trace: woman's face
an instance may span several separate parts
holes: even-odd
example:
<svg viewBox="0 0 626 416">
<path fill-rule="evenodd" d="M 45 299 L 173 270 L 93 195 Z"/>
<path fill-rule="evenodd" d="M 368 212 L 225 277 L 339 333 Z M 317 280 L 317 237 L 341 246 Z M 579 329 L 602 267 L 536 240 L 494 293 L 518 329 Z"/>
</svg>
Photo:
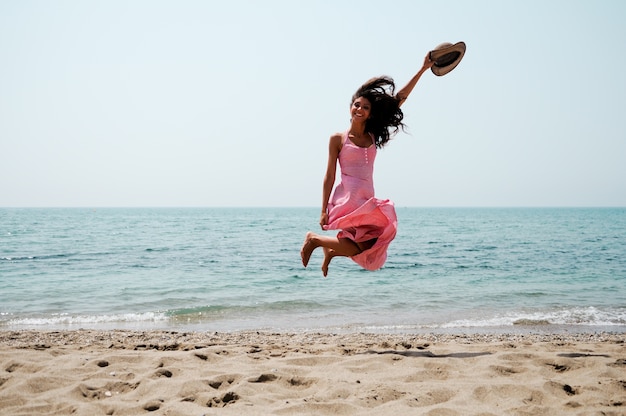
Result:
<svg viewBox="0 0 626 416">
<path fill-rule="evenodd" d="M 353 102 L 350 110 L 352 119 L 356 121 L 356 120 L 360 120 L 364 122 L 369 118 L 371 111 L 371 106 L 370 101 L 366 98 L 362 97 L 358 97 Z"/>
</svg>

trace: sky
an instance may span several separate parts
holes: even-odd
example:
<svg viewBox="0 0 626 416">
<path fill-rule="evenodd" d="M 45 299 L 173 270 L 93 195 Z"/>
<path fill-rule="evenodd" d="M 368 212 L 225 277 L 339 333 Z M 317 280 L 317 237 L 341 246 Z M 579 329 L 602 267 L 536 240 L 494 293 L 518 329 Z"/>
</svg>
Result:
<svg viewBox="0 0 626 416">
<path fill-rule="evenodd" d="M 426 72 L 403 107 L 408 132 L 398 134 L 377 156 L 375 172 L 376 196 L 394 201 L 397 207 L 583 207 L 626 206 L 626 59 L 626 2 L 602 0 L 451 0 L 447 1 L 253 0 L 201 1 L 117 0 L 0 0 L 0 207 L 320 207 L 330 134 L 348 129 L 350 98 L 360 85 L 373 76 L 390 75 L 400 89 L 418 71 L 427 52 L 442 42 L 465 41 L 468 50 L 458 68 L 442 77 Z"/>
</svg>

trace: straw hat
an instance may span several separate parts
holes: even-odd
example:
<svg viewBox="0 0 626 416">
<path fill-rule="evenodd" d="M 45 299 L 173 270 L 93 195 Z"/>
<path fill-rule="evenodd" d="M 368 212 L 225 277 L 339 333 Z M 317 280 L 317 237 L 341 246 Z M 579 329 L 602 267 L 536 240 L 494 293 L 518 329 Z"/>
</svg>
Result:
<svg viewBox="0 0 626 416">
<path fill-rule="evenodd" d="M 464 42 L 460 42 L 453 44 L 447 42 L 439 45 L 429 52 L 430 59 L 435 62 L 431 68 L 431 71 L 438 76 L 442 76 L 453 70 L 458 65 L 462 59 L 466 50 L 466 46 Z"/>
</svg>

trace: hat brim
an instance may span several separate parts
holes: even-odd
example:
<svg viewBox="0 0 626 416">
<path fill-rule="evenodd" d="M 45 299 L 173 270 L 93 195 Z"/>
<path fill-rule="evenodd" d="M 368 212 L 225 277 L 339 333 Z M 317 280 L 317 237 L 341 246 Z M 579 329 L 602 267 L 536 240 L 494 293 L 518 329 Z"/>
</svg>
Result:
<svg viewBox="0 0 626 416">
<path fill-rule="evenodd" d="M 458 42 L 456 44 L 433 50 L 429 52 L 429 57 L 434 63 L 430 70 L 436 75 L 442 76 L 452 71 L 461 61 L 466 51 L 466 46 L 464 42 Z"/>
</svg>

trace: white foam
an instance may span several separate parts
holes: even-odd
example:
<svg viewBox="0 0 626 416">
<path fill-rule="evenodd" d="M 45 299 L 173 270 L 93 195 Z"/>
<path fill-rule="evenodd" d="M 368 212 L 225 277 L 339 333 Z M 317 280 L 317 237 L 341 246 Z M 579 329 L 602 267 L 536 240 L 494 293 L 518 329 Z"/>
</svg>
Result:
<svg viewBox="0 0 626 416">
<path fill-rule="evenodd" d="M 457 320 L 442 324 L 440 327 L 445 328 L 468 327 L 492 327 L 511 326 L 522 323 L 529 324 L 579 325 L 592 326 L 621 326 L 626 325 L 626 310 L 600 310 L 594 307 L 587 307 L 585 308 L 574 308 L 550 311 L 526 313 L 520 313 L 520 312 L 481 318 Z"/>
<path fill-rule="evenodd" d="M 138 323 L 161 322 L 169 320 L 166 314 L 158 312 L 149 312 L 145 313 L 132 313 L 109 315 L 82 315 L 58 314 L 45 317 L 24 317 L 12 319 L 5 321 L 5 326 L 26 327 L 48 327 L 90 325 L 99 325 L 115 323 Z"/>
</svg>

